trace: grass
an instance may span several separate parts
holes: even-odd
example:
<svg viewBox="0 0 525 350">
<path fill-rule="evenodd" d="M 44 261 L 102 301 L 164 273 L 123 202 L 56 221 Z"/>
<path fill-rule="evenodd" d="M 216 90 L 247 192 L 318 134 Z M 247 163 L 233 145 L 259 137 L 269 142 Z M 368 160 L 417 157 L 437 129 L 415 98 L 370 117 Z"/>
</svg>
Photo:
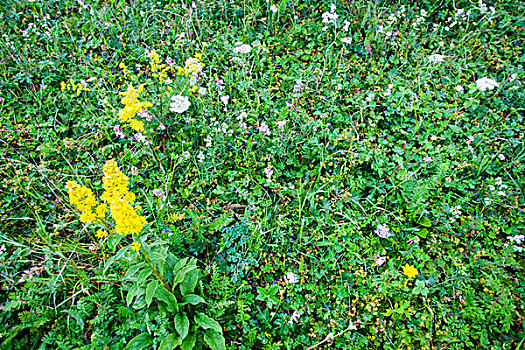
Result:
<svg viewBox="0 0 525 350">
<path fill-rule="evenodd" d="M 525 8 L 518 1 L 480 2 L 429 1 L 397 3 L 376 1 L 315 1 L 197 1 L 193 2 L 6 0 L 0 4 L 0 257 L 0 347 L 4 349 L 226 349 L 521 349 L 524 341 L 524 218 L 524 52 Z"/>
</svg>

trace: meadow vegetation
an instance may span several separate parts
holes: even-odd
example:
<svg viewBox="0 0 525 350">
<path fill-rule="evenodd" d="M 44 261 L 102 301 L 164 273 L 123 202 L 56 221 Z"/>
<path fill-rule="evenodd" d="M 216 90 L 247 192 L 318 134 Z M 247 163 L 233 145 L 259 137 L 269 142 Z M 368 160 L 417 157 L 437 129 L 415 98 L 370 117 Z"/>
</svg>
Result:
<svg viewBox="0 0 525 350">
<path fill-rule="evenodd" d="M 0 5 L 0 349 L 513 349 L 524 348 L 525 288 L 525 218 L 524 71 L 525 5 L 519 1 L 420 1 L 196 0 L 192 1 L 114 0 L 3 0 Z"/>
</svg>

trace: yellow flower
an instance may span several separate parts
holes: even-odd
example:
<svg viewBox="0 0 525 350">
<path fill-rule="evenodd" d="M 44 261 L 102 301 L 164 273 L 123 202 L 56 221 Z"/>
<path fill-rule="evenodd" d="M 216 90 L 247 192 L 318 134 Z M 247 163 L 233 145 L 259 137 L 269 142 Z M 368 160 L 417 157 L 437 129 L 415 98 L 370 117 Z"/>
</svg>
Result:
<svg viewBox="0 0 525 350">
<path fill-rule="evenodd" d="M 108 233 L 107 232 L 102 230 L 103 229 L 98 229 L 96 233 L 96 237 L 100 239 L 104 237 L 107 237 L 108 235 Z"/>
<path fill-rule="evenodd" d="M 410 278 L 414 277 L 418 275 L 418 272 L 417 268 L 414 267 L 416 266 L 410 265 L 408 263 L 404 266 L 403 267 L 403 272 Z"/>
<path fill-rule="evenodd" d="M 66 86 L 65 82 L 61 82 L 61 90 L 64 90 Z"/>
<path fill-rule="evenodd" d="M 131 249 L 135 251 L 136 251 L 140 250 L 141 246 L 141 244 L 137 242 L 133 242 L 131 246 Z"/>
</svg>

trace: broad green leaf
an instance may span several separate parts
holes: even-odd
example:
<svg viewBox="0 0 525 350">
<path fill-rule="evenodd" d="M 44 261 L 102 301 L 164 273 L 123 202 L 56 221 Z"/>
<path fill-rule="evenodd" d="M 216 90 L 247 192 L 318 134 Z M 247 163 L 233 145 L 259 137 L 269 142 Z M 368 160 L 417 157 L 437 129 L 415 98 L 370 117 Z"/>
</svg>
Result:
<svg viewBox="0 0 525 350">
<path fill-rule="evenodd" d="M 191 332 L 193 333 L 189 333 L 186 338 L 182 341 L 181 348 L 181 350 L 192 350 L 194 347 L 196 341 L 196 337 L 195 333 Z"/>
<path fill-rule="evenodd" d="M 428 230 L 425 228 L 424 228 L 420 230 L 415 232 L 416 234 L 422 238 L 426 238 L 427 234 L 428 234 Z"/>
<path fill-rule="evenodd" d="M 197 313 L 194 317 L 196 323 L 198 324 L 205 329 L 211 329 L 217 332 L 222 334 L 223 332 L 222 328 L 221 327 L 218 322 L 203 313 Z"/>
<path fill-rule="evenodd" d="M 163 339 L 159 346 L 158 350 L 172 350 L 176 348 L 177 346 L 182 344 L 182 342 L 181 338 L 174 333 L 171 333 Z"/>
<path fill-rule="evenodd" d="M 180 314 L 176 314 L 174 318 L 174 322 L 175 328 L 183 340 L 187 335 L 189 330 L 190 323 L 186 313 L 181 313 L 183 314 L 178 313 Z"/>
<path fill-rule="evenodd" d="M 160 286 L 155 292 L 154 297 L 161 301 L 162 301 L 167 304 L 167 310 L 170 312 L 177 312 L 178 310 L 178 304 L 176 299 L 174 295 L 165 288 L 165 286 Z"/>
<path fill-rule="evenodd" d="M 143 269 L 139 274 L 137 278 L 137 283 L 142 284 L 152 273 L 152 272 L 151 268 L 147 267 L 148 268 Z"/>
<path fill-rule="evenodd" d="M 180 285 L 180 289 L 181 293 L 183 296 L 194 293 L 195 288 L 199 278 L 199 270 L 195 269 L 186 274 L 185 278 L 184 279 Z"/>
<path fill-rule="evenodd" d="M 136 280 L 137 278 L 137 274 L 141 268 L 142 268 L 147 265 L 144 263 L 139 263 L 141 264 L 136 264 L 130 267 L 126 273 L 124 278 L 127 280 Z"/>
<path fill-rule="evenodd" d="M 421 216 L 417 221 L 418 224 L 425 227 L 431 227 L 431 221 L 427 217 Z"/>
<path fill-rule="evenodd" d="M 189 294 L 185 296 L 184 296 L 181 303 L 179 304 L 184 305 L 190 303 L 190 304 L 195 305 L 199 304 L 200 303 L 206 303 L 206 301 L 201 297 L 197 295 L 193 294 Z"/>
<path fill-rule="evenodd" d="M 225 344 L 225 340 L 222 334 L 216 332 L 212 330 L 210 330 L 205 332 L 204 338 L 205 342 L 209 345 L 212 350 L 224 350 L 226 349 Z"/>
<path fill-rule="evenodd" d="M 126 299 L 127 306 L 130 306 L 135 296 L 139 293 L 139 288 L 141 287 L 137 284 L 139 283 L 134 283 L 130 290 L 128 292 Z"/>
<path fill-rule="evenodd" d="M 149 307 L 151 303 L 157 289 L 160 285 L 158 281 L 156 280 L 152 280 L 148 285 L 146 289 L 146 295 L 145 297 L 147 306 Z"/>
<path fill-rule="evenodd" d="M 125 350 L 135 350 L 150 349 L 152 344 L 151 336 L 147 333 L 143 333 L 138 335 L 131 340 L 130 341 L 126 347 Z"/>
</svg>

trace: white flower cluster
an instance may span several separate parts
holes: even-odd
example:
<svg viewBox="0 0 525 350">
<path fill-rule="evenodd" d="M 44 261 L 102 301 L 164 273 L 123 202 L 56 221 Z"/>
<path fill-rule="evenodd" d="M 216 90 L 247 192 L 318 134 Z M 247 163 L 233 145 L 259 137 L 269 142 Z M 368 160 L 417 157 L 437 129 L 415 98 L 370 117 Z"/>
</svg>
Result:
<svg viewBox="0 0 525 350">
<path fill-rule="evenodd" d="M 433 64 L 443 62 L 445 57 L 444 55 L 440 54 L 435 54 L 428 56 L 428 61 Z"/>
<path fill-rule="evenodd" d="M 336 22 L 339 16 L 335 11 L 336 9 L 336 7 L 334 3 L 333 4 L 332 2 L 330 11 L 327 11 L 322 14 L 322 19 L 323 17 L 322 23 L 327 24 L 332 24 Z"/>
<path fill-rule="evenodd" d="M 514 236 L 508 236 L 507 239 L 515 244 L 517 244 L 513 246 L 515 252 L 520 252 L 520 253 L 524 251 L 524 248 L 517 245 L 521 245 L 525 240 L 525 235 L 516 235 Z"/>
<path fill-rule="evenodd" d="M 484 77 L 477 80 L 476 83 L 477 88 L 481 91 L 492 90 L 495 88 L 499 87 L 499 83 L 492 79 L 487 77 Z"/>
<path fill-rule="evenodd" d="M 390 231 L 390 230 L 386 225 L 378 224 L 377 228 L 375 231 L 375 232 L 379 237 L 384 238 L 388 238 L 393 236 L 393 235 Z"/>
<path fill-rule="evenodd" d="M 191 104 L 188 97 L 179 95 L 175 95 L 171 97 L 172 102 L 170 104 L 170 111 L 178 113 L 182 113 L 188 110 Z"/>
<path fill-rule="evenodd" d="M 234 45 L 237 45 L 233 48 L 233 52 L 237 54 L 246 54 L 251 52 L 252 48 L 249 44 L 243 44 L 242 42 L 238 42 Z"/>
<path fill-rule="evenodd" d="M 285 276 L 284 275 L 284 280 L 287 285 L 291 284 L 295 284 L 299 282 L 295 273 L 291 272 L 287 272 Z"/>
</svg>

